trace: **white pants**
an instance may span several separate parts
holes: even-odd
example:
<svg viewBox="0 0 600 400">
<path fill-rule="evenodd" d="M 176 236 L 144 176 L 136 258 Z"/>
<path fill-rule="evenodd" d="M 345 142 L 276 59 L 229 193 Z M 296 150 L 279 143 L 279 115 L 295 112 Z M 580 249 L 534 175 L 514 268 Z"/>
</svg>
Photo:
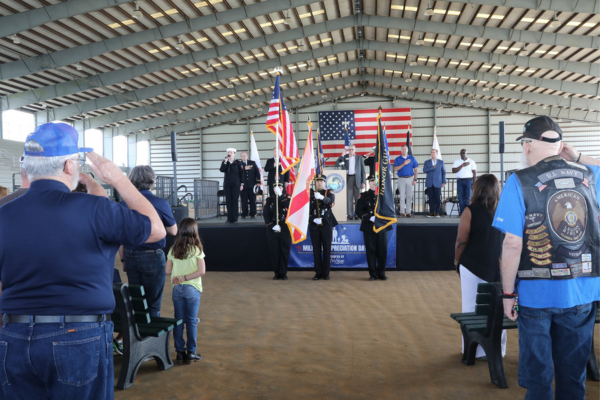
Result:
<svg viewBox="0 0 600 400">
<path fill-rule="evenodd" d="M 461 264 L 460 267 L 460 273 L 462 297 L 462 311 L 463 313 L 475 311 L 477 291 L 477 285 L 480 283 L 486 283 L 486 281 L 482 280 L 476 276 Z M 506 349 L 507 335 L 506 330 L 503 330 L 501 340 L 501 348 L 502 356 L 504 357 L 506 353 Z M 485 352 L 481 346 L 477 346 L 476 357 L 480 357 L 485 356 Z M 462 351 L 464 354 L 464 337 L 462 343 Z"/>
</svg>

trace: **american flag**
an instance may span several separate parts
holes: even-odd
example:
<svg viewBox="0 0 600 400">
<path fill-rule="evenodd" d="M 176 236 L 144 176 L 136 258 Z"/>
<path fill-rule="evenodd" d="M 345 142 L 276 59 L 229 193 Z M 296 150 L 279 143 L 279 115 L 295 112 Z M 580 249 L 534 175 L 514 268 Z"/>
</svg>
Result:
<svg viewBox="0 0 600 400">
<path fill-rule="evenodd" d="M 372 152 L 372 147 L 376 145 L 377 131 L 377 117 L 379 113 L 378 109 L 367 110 L 329 111 L 319 112 L 319 129 L 325 158 L 330 158 L 327 162 L 328 166 L 335 164 L 336 159 L 344 152 L 345 132 L 344 122 L 348 122 L 347 127 L 350 140 L 356 147 L 356 153 L 363 156 Z M 406 143 L 407 132 L 412 124 L 410 108 L 382 109 L 381 123 L 384 124 L 389 146 L 390 156 L 393 159 L 401 153 L 401 146 Z"/>
<path fill-rule="evenodd" d="M 282 96 L 279 83 L 280 82 L 279 75 L 277 75 L 273 93 L 267 118 L 266 127 L 277 136 L 279 144 L 279 152 L 282 168 L 284 173 L 290 170 L 290 181 L 295 182 L 295 172 L 293 167 L 299 162 L 299 156 L 291 121 Z"/>
</svg>

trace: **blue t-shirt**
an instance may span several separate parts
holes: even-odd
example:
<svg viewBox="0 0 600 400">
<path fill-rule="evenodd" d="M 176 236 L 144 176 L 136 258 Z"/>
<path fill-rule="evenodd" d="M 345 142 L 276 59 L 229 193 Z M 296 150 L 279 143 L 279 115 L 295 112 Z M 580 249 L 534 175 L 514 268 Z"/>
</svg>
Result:
<svg viewBox="0 0 600 400">
<path fill-rule="evenodd" d="M 600 277 L 581 277 L 576 279 L 560 280 L 521 280 L 517 279 L 519 302 L 523 306 L 535 308 L 568 308 L 600 300 Z M 522 190 L 517 176 L 513 174 L 507 180 L 502 191 L 499 204 L 498 204 L 493 224 L 494 227 L 505 233 L 510 233 L 522 238 L 525 224 L 525 207 Z M 600 166 L 587 166 L 594 172 L 597 200 L 600 201 Z"/>
<path fill-rule="evenodd" d="M 71 193 L 64 183 L 53 180 L 39 180 L 31 183 L 29 190 L 22 196 L 0 207 L 0 280 L 2 284 L 2 293 L 0 297 L 0 312 L 9 314 L 60 315 L 110 314 L 114 311 L 115 303 L 112 289 L 115 254 L 121 244 L 140 244 L 145 242 L 151 234 L 150 218 L 135 211 L 129 210 L 103 197 L 82 193 Z"/>
<path fill-rule="evenodd" d="M 148 190 L 141 190 L 140 193 L 153 205 L 165 227 L 170 227 L 176 224 L 171 207 L 166 200 L 156 196 Z M 153 243 L 146 243 L 139 245 L 125 245 L 126 250 L 151 250 L 162 249 L 166 247 L 166 237 L 161 240 Z M 123 202 L 121 204 L 127 207 L 127 203 Z"/>
<path fill-rule="evenodd" d="M 394 167 L 400 166 L 407 160 L 411 160 L 411 162 L 403 167 L 397 171 L 398 176 L 414 176 L 414 168 L 418 168 L 418 163 L 414 157 L 408 154 L 406 158 L 401 155 L 395 159 L 394 163 Z"/>
</svg>

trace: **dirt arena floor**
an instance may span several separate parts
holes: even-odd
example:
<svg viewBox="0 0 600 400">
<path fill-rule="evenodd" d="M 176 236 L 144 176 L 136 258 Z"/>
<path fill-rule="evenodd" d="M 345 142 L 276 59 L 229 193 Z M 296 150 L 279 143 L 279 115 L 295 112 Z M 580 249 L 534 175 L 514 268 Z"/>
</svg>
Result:
<svg viewBox="0 0 600 400">
<path fill-rule="evenodd" d="M 420 399 L 522 399 L 526 391 L 517 385 L 518 338 L 516 329 L 508 332 L 508 350 L 504 362 L 509 388 L 501 390 L 491 383 L 487 362 L 481 361 L 470 367 L 461 364 L 461 338 L 459 326 L 448 314 L 461 311 L 459 279 L 454 272 L 388 272 L 389 280 L 369 282 L 367 271 L 332 272 L 330 281 L 312 281 L 313 272 L 290 272 L 288 281 L 272 281 L 272 274 L 267 272 L 208 272 L 203 281 L 204 290 L 199 311 L 198 340 L 202 360 L 191 365 L 177 365 L 166 371 L 158 371 L 154 361 L 146 362 L 140 369 L 134 386 L 124 391 L 115 389 L 115 399 Z M 170 285 L 165 288 L 162 306 L 162 316 L 174 316 Z M 600 399 L 600 383 L 587 380 L 587 399 Z M 115 380 L 120 370 L 120 357 L 115 355 Z M 600 330 L 596 329 L 595 350 L 600 349 Z"/>
</svg>

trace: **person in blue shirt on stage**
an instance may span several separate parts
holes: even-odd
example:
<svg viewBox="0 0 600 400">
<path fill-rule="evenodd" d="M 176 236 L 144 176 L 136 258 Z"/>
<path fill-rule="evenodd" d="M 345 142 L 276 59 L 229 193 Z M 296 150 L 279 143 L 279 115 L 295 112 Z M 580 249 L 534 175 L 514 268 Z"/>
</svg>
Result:
<svg viewBox="0 0 600 400">
<path fill-rule="evenodd" d="M 429 201 L 430 212 L 426 217 L 440 217 L 441 199 L 441 189 L 445 186 L 446 180 L 446 169 L 443 160 L 437 158 L 438 153 L 436 149 L 431 149 L 431 159 L 426 161 L 425 160 L 423 172 L 426 173 L 426 181 L 425 185 Z"/>
<path fill-rule="evenodd" d="M 163 250 L 166 246 L 166 238 L 156 242 L 137 245 L 125 245 L 120 250 L 121 260 L 123 268 L 127 275 L 129 284 L 136 285 L 143 285 L 145 290 L 149 314 L 153 317 L 160 317 L 162 297 L 166 276 L 165 272 L 166 258 Z M 155 196 L 151 191 L 155 184 L 155 174 L 150 166 L 135 166 L 129 174 L 130 181 L 155 208 L 168 234 L 175 236 L 177 232 L 177 225 L 171 207 L 166 200 Z M 122 203 L 126 208 L 128 203 L 124 202 Z"/>
<path fill-rule="evenodd" d="M 600 300 L 600 220 L 600 162 L 577 152 L 572 146 L 562 143 L 562 132 L 558 124 L 546 115 L 527 121 L 521 138 L 523 168 L 507 179 L 496 211 L 493 226 L 506 234 L 503 244 L 502 259 L 502 277 L 504 312 L 512 320 L 518 322 L 519 338 L 519 385 L 527 389 L 526 399 L 563 399 L 585 399 L 586 364 L 590 356 L 596 311 L 595 301 Z"/>
<path fill-rule="evenodd" d="M 402 154 L 394 160 L 394 171 L 396 171 L 398 176 L 398 181 L 397 185 L 400 197 L 399 202 L 399 217 L 412 217 L 412 206 L 413 190 L 417 181 L 418 169 L 419 164 L 413 156 L 408 154 L 408 147 L 404 144 L 401 148 Z"/>
<path fill-rule="evenodd" d="M 26 139 L 23 166 L 32 184 L 24 195 L 0 207 L 0 278 L 1 284 L 0 311 L 3 315 L 0 337 L 1 380 L 0 397 L 7 399 L 112 399 L 114 390 L 113 358 L 111 348 L 113 329 L 111 318 L 115 303 L 112 287 L 115 255 L 121 244 L 139 245 L 161 240 L 167 234 L 153 206 L 134 187 L 115 164 L 87 148 L 78 148 L 78 132 L 67 123 L 49 123 L 38 126 Z M 80 152 L 86 152 L 97 178 L 114 187 L 129 205 L 130 209 L 110 201 L 101 185 L 90 176 L 79 173 Z M 87 186 L 88 193 L 71 193 L 79 181 Z"/>
</svg>

